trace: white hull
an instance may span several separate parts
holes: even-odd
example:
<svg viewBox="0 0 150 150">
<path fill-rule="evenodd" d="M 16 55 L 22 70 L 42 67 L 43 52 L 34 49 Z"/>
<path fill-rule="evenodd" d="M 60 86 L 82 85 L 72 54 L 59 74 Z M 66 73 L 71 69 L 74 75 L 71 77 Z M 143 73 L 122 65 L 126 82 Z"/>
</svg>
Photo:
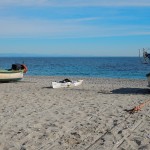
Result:
<svg viewBox="0 0 150 150">
<path fill-rule="evenodd" d="M 2 70 L 4 71 L 0 71 L 0 82 L 5 82 L 14 81 L 21 80 L 23 77 L 23 72 L 21 71 L 8 71 Z"/>
<path fill-rule="evenodd" d="M 79 81 L 66 82 L 67 83 L 56 82 L 52 82 L 52 87 L 55 88 L 64 88 L 71 87 L 78 86 L 82 84 L 83 80 L 77 80 Z"/>
<path fill-rule="evenodd" d="M 150 86 L 150 73 L 145 76 L 147 76 L 148 86 L 149 88 Z"/>
</svg>

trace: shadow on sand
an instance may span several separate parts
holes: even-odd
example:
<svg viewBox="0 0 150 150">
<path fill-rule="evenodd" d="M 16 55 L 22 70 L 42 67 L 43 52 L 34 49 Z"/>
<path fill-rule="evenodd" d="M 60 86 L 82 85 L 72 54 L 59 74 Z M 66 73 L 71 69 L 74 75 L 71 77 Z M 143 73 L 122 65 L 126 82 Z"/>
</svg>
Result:
<svg viewBox="0 0 150 150">
<path fill-rule="evenodd" d="M 42 87 L 42 89 L 46 89 L 44 88 L 49 89 L 53 89 L 53 87 L 51 86 L 47 86 L 49 87 Z"/>
<path fill-rule="evenodd" d="M 119 88 L 121 89 L 116 89 L 111 91 L 112 94 L 150 94 L 150 89 L 134 88 Z"/>
<path fill-rule="evenodd" d="M 20 81 L 18 82 L 15 83 L 36 83 L 38 82 L 28 81 Z"/>
</svg>

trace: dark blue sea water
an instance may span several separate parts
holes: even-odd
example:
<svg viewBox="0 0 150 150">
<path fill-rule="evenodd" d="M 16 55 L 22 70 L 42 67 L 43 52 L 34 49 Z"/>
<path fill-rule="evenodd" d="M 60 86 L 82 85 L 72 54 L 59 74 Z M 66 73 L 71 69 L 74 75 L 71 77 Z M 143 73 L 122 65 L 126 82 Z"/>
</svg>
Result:
<svg viewBox="0 0 150 150">
<path fill-rule="evenodd" d="M 24 62 L 27 65 L 28 69 L 27 75 L 34 76 L 60 76 L 87 77 L 92 77 L 113 78 L 121 78 L 142 79 L 146 79 L 145 75 L 150 72 L 150 65 L 142 64 L 139 58 L 137 57 L 94 57 L 88 58 L 84 57 L 80 58 L 67 58 L 61 57 L 63 58 L 47 57 L 39 57 L 41 58 L 35 57 L 21 57 L 16 58 L 12 57 L 13 58 L 5 57 L 7 58 L 1 57 L 0 60 L 0 68 L 6 69 L 11 68 L 11 64 L 16 63 L 20 63 Z"/>
</svg>

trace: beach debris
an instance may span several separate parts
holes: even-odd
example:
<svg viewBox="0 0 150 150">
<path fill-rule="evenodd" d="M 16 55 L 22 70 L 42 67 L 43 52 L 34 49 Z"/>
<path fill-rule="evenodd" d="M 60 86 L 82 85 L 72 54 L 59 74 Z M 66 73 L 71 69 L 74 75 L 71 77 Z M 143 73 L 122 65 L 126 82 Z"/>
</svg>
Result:
<svg viewBox="0 0 150 150">
<path fill-rule="evenodd" d="M 128 113 L 132 114 L 136 112 L 141 111 L 141 110 L 146 104 L 150 103 L 150 100 L 146 100 L 148 101 L 141 103 L 140 105 L 133 107 L 135 108 L 130 109 L 126 109 L 123 111 L 130 112 Z"/>
</svg>

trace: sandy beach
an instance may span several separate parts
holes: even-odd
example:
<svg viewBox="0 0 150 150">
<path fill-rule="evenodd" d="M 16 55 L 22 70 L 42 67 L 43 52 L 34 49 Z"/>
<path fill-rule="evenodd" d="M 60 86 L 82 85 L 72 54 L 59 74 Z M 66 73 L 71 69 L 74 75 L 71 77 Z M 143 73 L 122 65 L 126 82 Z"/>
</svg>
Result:
<svg viewBox="0 0 150 150">
<path fill-rule="evenodd" d="M 150 99 L 150 90 L 147 86 L 147 80 L 115 79 L 89 78 L 79 78 L 84 80 L 82 85 L 77 87 L 69 88 L 54 89 L 50 86 L 52 81 L 58 81 L 64 79 L 63 77 L 32 77 L 26 76 L 22 81 L 14 83 L 0 83 L 0 150 L 117 150 L 150 150 L 150 104 L 145 104 L 141 111 L 131 114 L 123 110 L 130 109 Z M 80 79 L 78 78 L 68 78 L 73 80 Z"/>
</svg>

